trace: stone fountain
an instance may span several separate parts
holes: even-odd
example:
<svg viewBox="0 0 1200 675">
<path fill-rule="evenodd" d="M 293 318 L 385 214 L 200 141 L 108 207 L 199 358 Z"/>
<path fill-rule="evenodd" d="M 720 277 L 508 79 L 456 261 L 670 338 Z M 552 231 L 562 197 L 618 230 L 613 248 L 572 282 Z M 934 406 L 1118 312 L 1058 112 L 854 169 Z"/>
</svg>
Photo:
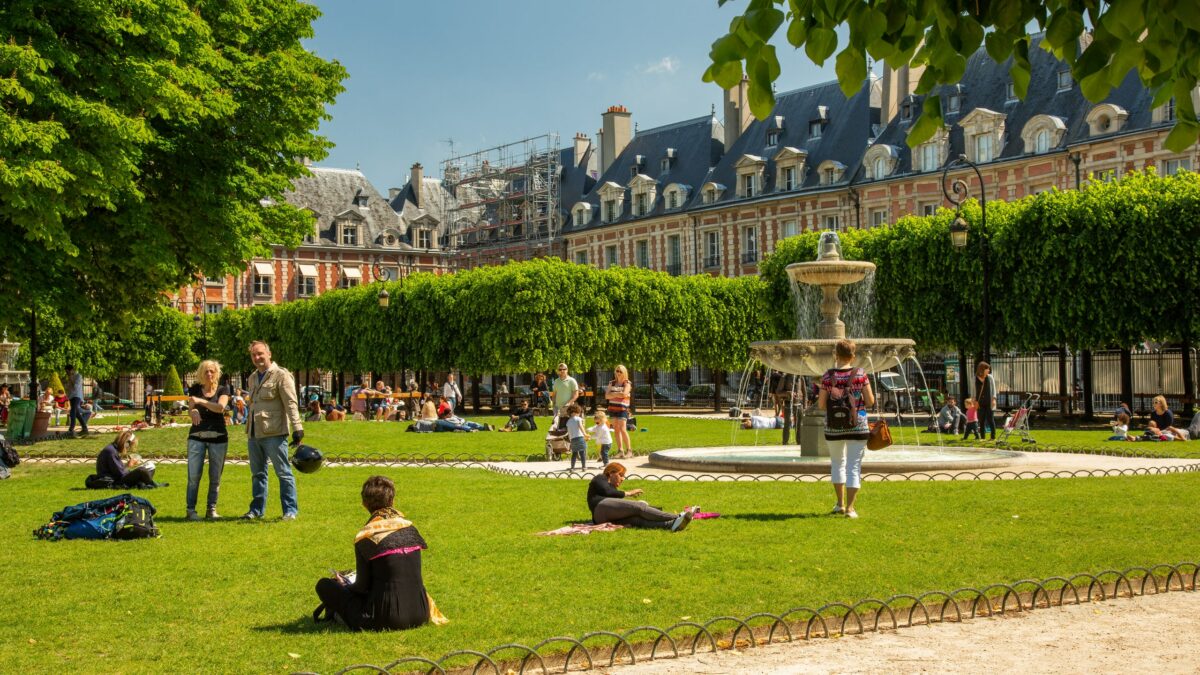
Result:
<svg viewBox="0 0 1200 675">
<path fill-rule="evenodd" d="M 26 390 L 30 381 L 30 375 L 28 371 L 14 370 L 12 366 L 21 343 L 8 341 L 6 331 L 0 341 L 0 384 L 8 384 L 14 396 L 20 394 Z"/>
</svg>

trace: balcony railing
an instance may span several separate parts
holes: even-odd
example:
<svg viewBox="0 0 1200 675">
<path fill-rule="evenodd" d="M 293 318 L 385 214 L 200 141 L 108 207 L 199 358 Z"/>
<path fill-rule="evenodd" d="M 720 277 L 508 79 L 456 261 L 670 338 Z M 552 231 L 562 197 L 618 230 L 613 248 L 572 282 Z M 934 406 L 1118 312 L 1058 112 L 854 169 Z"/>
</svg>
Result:
<svg viewBox="0 0 1200 675">
<path fill-rule="evenodd" d="M 749 251 L 743 253 L 741 257 L 742 264 L 753 264 L 758 262 L 758 251 Z"/>
<path fill-rule="evenodd" d="M 706 268 L 713 268 L 720 267 L 720 255 L 710 255 L 704 258 L 704 264 Z"/>
<path fill-rule="evenodd" d="M 682 271 L 682 265 L 679 263 L 675 263 L 666 265 L 665 270 L 669 275 L 673 276 L 677 276 L 681 275 Z"/>
</svg>

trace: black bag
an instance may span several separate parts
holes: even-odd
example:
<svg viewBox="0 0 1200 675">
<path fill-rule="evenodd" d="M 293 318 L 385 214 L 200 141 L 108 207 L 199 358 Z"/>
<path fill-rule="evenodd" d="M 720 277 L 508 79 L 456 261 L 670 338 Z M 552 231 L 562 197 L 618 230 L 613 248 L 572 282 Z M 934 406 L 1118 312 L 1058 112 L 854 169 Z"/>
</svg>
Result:
<svg viewBox="0 0 1200 675">
<path fill-rule="evenodd" d="M 154 508 L 146 503 L 133 501 L 128 504 L 128 509 L 122 522 L 113 534 L 113 539 L 124 540 L 147 538 L 156 538 L 162 535 L 154 522 Z"/>
<path fill-rule="evenodd" d="M 626 424 L 626 431 L 636 431 L 638 427 L 637 426 L 637 418 L 632 416 L 627 419 Z"/>
<path fill-rule="evenodd" d="M 16 467 L 20 462 L 20 458 L 12 442 L 6 439 L 0 440 L 0 461 L 10 468 Z"/>
<path fill-rule="evenodd" d="M 85 480 L 85 488 L 90 489 L 117 489 L 121 487 L 115 484 L 111 476 L 102 476 L 94 474 L 89 476 Z"/>
</svg>

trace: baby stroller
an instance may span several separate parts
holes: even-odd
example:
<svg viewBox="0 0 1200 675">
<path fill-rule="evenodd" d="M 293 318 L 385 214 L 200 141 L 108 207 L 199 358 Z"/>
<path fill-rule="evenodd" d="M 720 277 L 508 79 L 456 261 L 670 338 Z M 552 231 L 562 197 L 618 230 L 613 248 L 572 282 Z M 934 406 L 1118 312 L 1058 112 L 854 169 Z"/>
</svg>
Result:
<svg viewBox="0 0 1200 675">
<path fill-rule="evenodd" d="M 546 459 L 551 461 L 561 459 L 563 455 L 570 453 L 570 444 L 568 436 L 568 432 L 565 425 L 560 425 L 557 419 L 549 429 L 545 438 L 545 445 Z"/>
<path fill-rule="evenodd" d="M 1006 420 L 997 442 L 999 444 L 1005 444 L 1009 436 L 1015 432 L 1020 434 L 1023 442 L 1028 443 L 1036 443 L 1030 432 L 1030 419 L 1033 405 L 1040 399 L 1040 395 L 1036 393 L 1028 393 L 1020 406 L 1011 413 Z"/>
</svg>

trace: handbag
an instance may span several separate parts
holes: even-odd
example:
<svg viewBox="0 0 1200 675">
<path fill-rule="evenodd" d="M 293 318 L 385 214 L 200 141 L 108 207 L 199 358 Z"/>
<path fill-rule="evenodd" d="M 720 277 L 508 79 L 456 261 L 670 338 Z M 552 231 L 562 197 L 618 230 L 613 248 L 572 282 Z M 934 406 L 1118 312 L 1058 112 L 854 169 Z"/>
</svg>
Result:
<svg viewBox="0 0 1200 675">
<path fill-rule="evenodd" d="M 870 430 L 867 445 L 867 449 L 872 450 L 880 450 L 890 446 L 893 444 L 892 436 L 885 420 L 880 419 L 870 425 Z"/>
</svg>

